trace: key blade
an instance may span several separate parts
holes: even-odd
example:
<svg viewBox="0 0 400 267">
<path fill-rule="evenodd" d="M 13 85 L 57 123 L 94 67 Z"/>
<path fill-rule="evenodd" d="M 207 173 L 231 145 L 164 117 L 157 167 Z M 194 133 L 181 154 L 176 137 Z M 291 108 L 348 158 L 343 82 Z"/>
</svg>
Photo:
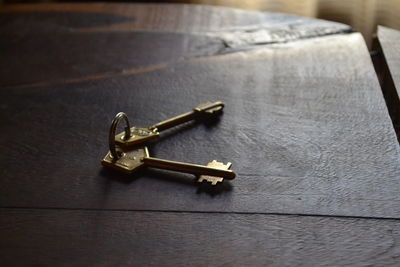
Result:
<svg viewBox="0 0 400 267">
<path fill-rule="evenodd" d="M 224 178 L 223 177 L 219 177 L 207 175 L 202 175 L 198 178 L 198 182 L 200 182 L 200 183 L 204 181 L 209 182 L 213 185 L 217 185 L 217 183 L 222 182 L 223 182 Z M 228 162 L 227 164 L 213 160 L 213 161 L 208 163 L 207 166 L 210 167 L 211 167 L 224 170 L 228 170 L 231 168 L 232 164 L 233 163 Z"/>
<path fill-rule="evenodd" d="M 219 101 L 211 103 L 212 102 L 210 102 L 203 104 L 202 104 L 197 107 L 193 109 L 193 111 L 202 113 L 211 114 L 217 113 L 222 111 L 224 107 L 224 103 L 220 101 Z"/>
<path fill-rule="evenodd" d="M 198 180 L 199 183 L 202 183 L 204 181 L 209 182 L 213 185 L 217 185 L 217 183 L 222 182 L 223 182 L 224 179 L 222 177 L 218 177 L 208 176 L 202 175 Z"/>
</svg>

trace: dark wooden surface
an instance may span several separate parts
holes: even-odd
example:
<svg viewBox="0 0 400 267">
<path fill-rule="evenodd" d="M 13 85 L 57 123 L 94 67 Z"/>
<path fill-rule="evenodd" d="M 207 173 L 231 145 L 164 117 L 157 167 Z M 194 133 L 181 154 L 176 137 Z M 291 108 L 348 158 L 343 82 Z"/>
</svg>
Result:
<svg viewBox="0 0 400 267">
<path fill-rule="evenodd" d="M 292 216 L 252 214 L 158 212 L 91 211 L 63 210 L 7 210 L 2 211 L 1 222 L 0 256 L 3 266 L 48 266 L 52 265 L 73 266 L 146 266 L 150 265 L 161 266 L 339 266 L 398 266 L 400 251 L 398 244 L 400 240 L 400 225 L 397 220 L 387 220 L 321 217 L 315 216 Z"/>
<path fill-rule="evenodd" d="M 370 57 L 361 35 L 342 24 L 283 15 L 198 6 L 172 5 L 60 4 L 11 6 L 0 9 L 0 104 L 1 111 L 0 154 L 1 257 L 7 265 L 51 265 L 62 262 L 66 265 L 144 265 L 148 264 L 195 265 L 345 265 L 394 264 L 399 260 L 398 235 L 400 172 L 400 150 Z M 150 144 L 151 154 L 163 158 L 203 164 L 214 159 L 232 162 L 238 178 L 217 188 L 199 187 L 192 176 L 157 170 L 145 170 L 136 175 L 128 176 L 102 168 L 99 161 L 107 151 L 107 134 L 110 121 L 117 112 L 125 111 L 135 125 L 148 125 L 189 110 L 199 104 L 211 100 L 220 100 L 226 103 L 225 112 L 219 120 L 187 125 L 165 133 L 159 141 Z"/>
<path fill-rule="evenodd" d="M 181 59 L 228 53 L 260 44 L 285 42 L 296 39 L 345 32 L 351 29 L 346 25 L 279 14 L 269 14 L 231 9 L 221 9 L 204 6 L 164 5 L 76 4 L 60 4 L 56 5 L 30 5 L 6 6 L 1 9 L 0 25 L 1 47 L 0 61 L 7 67 L 0 70 L 1 86 L 12 87 L 37 86 L 58 83 L 73 82 L 128 75 L 160 68 Z"/>
</svg>

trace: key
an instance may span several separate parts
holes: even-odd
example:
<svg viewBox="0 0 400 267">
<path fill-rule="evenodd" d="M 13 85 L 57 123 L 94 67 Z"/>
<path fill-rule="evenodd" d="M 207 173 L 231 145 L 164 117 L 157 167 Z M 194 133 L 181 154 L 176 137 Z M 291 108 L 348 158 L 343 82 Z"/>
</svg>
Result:
<svg viewBox="0 0 400 267">
<path fill-rule="evenodd" d="M 193 109 L 193 111 L 185 113 L 164 121 L 158 123 L 148 127 L 134 127 L 130 128 L 130 134 L 128 137 L 126 131 L 122 132 L 115 136 L 115 142 L 119 144 L 122 147 L 130 147 L 150 141 L 156 139 L 160 136 L 160 132 L 192 120 L 198 119 L 207 115 L 220 114 L 224 107 L 224 103 L 218 101 L 216 102 L 203 104 Z"/>
<path fill-rule="evenodd" d="M 214 161 L 207 166 L 200 165 L 167 160 L 151 157 L 149 155 L 147 147 L 141 147 L 130 150 L 122 150 L 116 151 L 116 150 L 108 152 L 106 156 L 102 160 L 102 165 L 130 174 L 144 167 L 150 167 L 175 171 L 200 175 L 199 182 L 206 181 L 211 182 L 213 186 L 224 179 L 228 179 L 231 180 L 235 178 L 235 173 L 231 170 L 229 170 L 231 163 L 225 165 L 221 163 Z"/>
<path fill-rule="evenodd" d="M 212 176 L 208 175 L 202 175 L 198 178 L 198 182 L 201 183 L 204 181 L 210 182 L 213 185 L 215 185 L 220 182 L 223 182 L 223 177 Z M 228 170 L 231 168 L 232 164 L 233 163 L 228 162 L 227 164 L 224 164 L 215 160 L 214 160 L 206 165 L 210 167 L 226 170 Z"/>
</svg>

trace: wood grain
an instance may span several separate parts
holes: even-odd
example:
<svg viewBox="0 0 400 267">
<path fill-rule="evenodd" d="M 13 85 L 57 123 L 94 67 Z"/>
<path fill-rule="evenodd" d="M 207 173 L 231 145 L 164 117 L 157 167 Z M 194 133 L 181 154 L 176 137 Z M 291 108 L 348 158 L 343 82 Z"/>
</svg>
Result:
<svg viewBox="0 0 400 267">
<path fill-rule="evenodd" d="M 380 52 L 381 60 L 380 64 L 381 82 L 382 87 L 391 117 L 399 140 L 400 140 L 400 97 L 399 99 L 400 91 L 400 53 L 399 51 L 400 47 L 399 43 L 400 37 L 400 31 L 380 26 L 378 28 L 378 49 Z"/>
<path fill-rule="evenodd" d="M 167 63 L 176 61 L 182 58 L 212 55 L 218 54 L 225 47 L 221 41 L 211 37 L 174 33 L 161 33 L 142 32 L 138 33 L 95 33 L 89 34 L 81 33 L 71 34 L 67 33 L 47 34 L 39 36 L 33 35 L 11 38 L 7 34 L 0 37 L 2 49 L 0 60 L 5 67 L 0 69 L 1 84 L 5 87 L 37 86 L 52 83 L 60 84 L 72 81 L 90 80 L 99 77 L 103 77 L 131 75 L 144 69 L 151 69 Z"/>
<path fill-rule="evenodd" d="M 109 266 L 163 266 L 167 264 L 173 266 L 314 266 L 397 266 L 400 255 L 400 225 L 398 220 L 380 220 L 368 219 L 285 216 L 246 214 L 226 214 L 151 212 L 124 212 L 49 210 L 1 210 L 0 223 L 0 241 L 2 265 L 9 266 L 90 266 L 94 265 Z"/>
<path fill-rule="evenodd" d="M 0 32 L 15 33 L 15 28 L 21 27 L 23 31 L 27 31 L 26 25 L 42 28 L 34 31 L 44 32 L 65 31 L 136 31 L 141 30 L 150 31 L 189 32 L 222 31 L 244 29 L 257 29 L 261 26 L 273 27 L 279 24 L 287 26 L 281 30 L 288 30 L 292 26 L 296 27 L 302 24 L 309 24 L 308 32 L 313 28 L 324 29 L 350 30 L 349 26 L 343 24 L 279 13 L 270 13 L 253 11 L 222 7 L 216 7 L 204 5 L 172 4 L 134 4 L 112 3 L 81 3 L 77 4 L 63 3 L 52 4 L 46 3 L 33 5 L 7 5 L 0 8 L 4 23 Z M 45 24 L 46 16 L 52 17 Z M 3 16 L 12 13 L 9 18 Z M 34 19 L 35 15 L 39 19 Z"/>
<path fill-rule="evenodd" d="M 36 86 L 51 83 L 60 84 L 71 81 L 89 80 L 99 76 L 104 77 L 127 75 L 162 64 L 173 62 L 185 58 L 222 54 L 250 48 L 256 45 L 272 43 L 283 43 L 288 41 L 351 31 L 350 27 L 343 24 L 280 14 L 270 14 L 232 9 L 185 5 L 171 5 L 75 4 L 48 4 L 44 5 L 25 5 L 7 6 L 0 8 L 0 62 L 6 67 L 0 68 L 0 86 Z"/>
<path fill-rule="evenodd" d="M 99 4 L 56 4 L 4 6 L 0 10 L 0 148 L 0 257 L 2 266 L 89 266 L 93 265 L 118 266 L 212 266 L 216 265 L 243 266 L 344 266 L 399 265 L 400 149 L 363 39 L 346 25 L 285 15 L 188 5 Z M 188 124 L 163 133 L 161 139 L 149 145 L 151 155 L 173 160 L 204 164 L 214 159 L 232 163 L 238 178 L 219 187 L 199 186 L 191 175 L 148 169 L 134 175 L 126 175 L 101 167 L 100 160 L 107 151 L 107 134 L 110 121 L 117 112 L 126 111 L 134 125 L 150 125 L 211 100 L 225 101 L 225 112 L 219 119 Z"/>
<path fill-rule="evenodd" d="M 0 201 L 2 207 L 54 207 L 110 209 L 242 212 L 317 214 L 399 218 L 400 214 L 399 204 L 400 172 L 399 148 L 364 41 L 359 33 L 354 33 L 258 47 L 250 51 L 184 60 L 153 71 L 127 76 L 62 85 L 1 90 L 1 119 L 4 123 L 0 141 L 2 147 Z M 225 112 L 220 121 L 210 125 L 200 124 L 172 132 L 150 147 L 152 155 L 168 159 L 203 164 L 212 160 L 231 161 L 238 176 L 232 183 L 228 183 L 216 192 L 200 192 L 191 176 L 152 170 L 145 171 L 136 176 L 128 177 L 101 168 L 99 162 L 107 150 L 107 133 L 109 122 L 118 111 L 125 111 L 135 125 L 148 125 L 190 109 L 207 100 L 223 100 L 226 104 Z"/>
</svg>

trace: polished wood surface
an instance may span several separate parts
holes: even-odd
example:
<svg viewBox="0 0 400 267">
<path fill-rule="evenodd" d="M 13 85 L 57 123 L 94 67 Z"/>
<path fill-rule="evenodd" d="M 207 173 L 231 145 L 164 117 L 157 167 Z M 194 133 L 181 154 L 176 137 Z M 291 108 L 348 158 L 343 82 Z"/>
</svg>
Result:
<svg viewBox="0 0 400 267">
<path fill-rule="evenodd" d="M 149 266 L 298 266 L 398 266 L 400 253 L 398 243 L 400 234 L 400 225 L 398 220 L 387 220 L 352 218 L 334 218 L 330 217 L 253 214 L 158 212 L 114 211 L 44 210 L 3 210 L 0 219 L 1 228 L 0 255 L 3 266 L 46 266 L 50 265 L 75 266 Z"/>
<path fill-rule="evenodd" d="M 126 76 L 161 68 L 167 64 L 190 58 L 217 55 L 242 50 L 255 45 L 273 43 L 281 43 L 302 38 L 345 32 L 351 29 L 346 25 L 280 14 L 270 14 L 223 8 L 215 8 L 204 6 L 176 5 L 69 4 L 55 5 L 28 5 L 6 6 L 0 9 L 0 32 L 2 39 L 0 59 L 5 68 L 0 69 L 0 85 L 10 87 L 27 87 L 78 82 L 120 76 Z"/>
<path fill-rule="evenodd" d="M 206 265 L 213 264 L 294 265 L 298 264 L 325 265 L 393 263 L 398 256 L 398 237 L 400 170 L 400 149 L 367 48 L 360 34 L 352 32 L 347 25 L 284 15 L 187 5 L 72 4 L 11 6 L 1 9 L 0 39 L 1 46 L 0 99 L 2 130 L 0 134 L 1 158 L 0 202 L 2 215 L 0 234 L 5 237 L 1 242 L 6 263 L 50 265 L 61 262 L 67 265 L 129 265 L 136 264 Z M 215 188 L 198 186 L 192 176 L 159 170 L 145 170 L 136 175 L 125 175 L 100 167 L 100 160 L 107 152 L 107 132 L 112 118 L 119 111 L 126 112 L 134 125 L 146 126 L 187 111 L 201 103 L 222 100 L 226 105 L 221 119 L 189 124 L 167 132 L 149 146 L 151 154 L 160 158 L 204 164 L 214 159 L 232 163 L 238 178 Z M 373 257 L 370 251 L 379 251 L 381 256 Z M 41 246 L 34 250 L 33 239 Z M 15 254 L 26 256 L 12 260 Z"/>
</svg>

